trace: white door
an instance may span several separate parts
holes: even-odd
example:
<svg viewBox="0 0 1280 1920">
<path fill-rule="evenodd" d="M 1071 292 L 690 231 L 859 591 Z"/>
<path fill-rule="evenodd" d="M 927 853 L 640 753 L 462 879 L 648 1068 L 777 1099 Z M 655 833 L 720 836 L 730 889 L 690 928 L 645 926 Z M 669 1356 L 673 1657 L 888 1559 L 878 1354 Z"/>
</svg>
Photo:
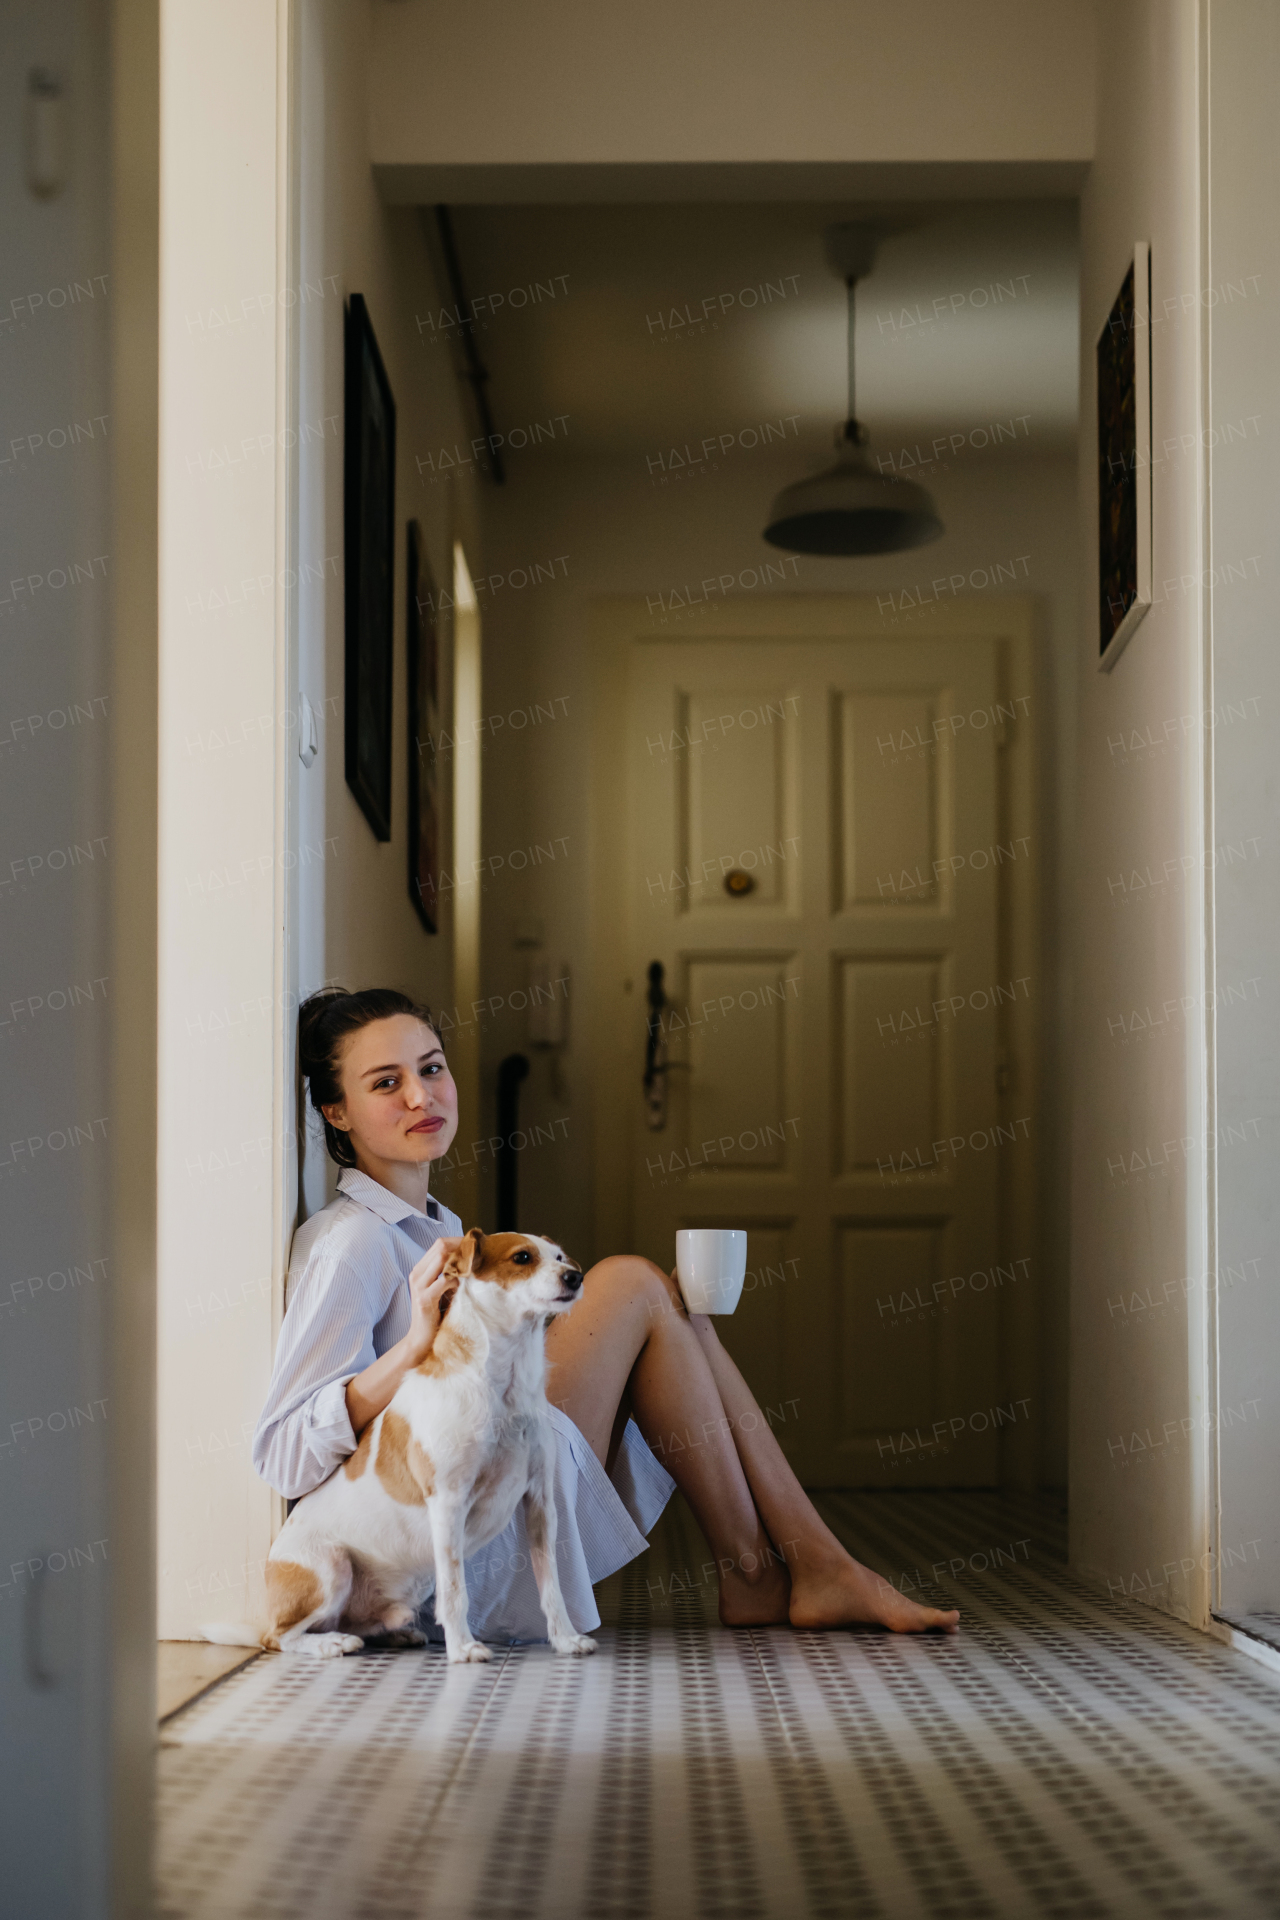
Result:
<svg viewBox="0 0 1280 1920">
<path fill-rule="evenodd" d="M 998 1128 L 1000 907 L 1002 870 L 1029 850 L 999 829 L 997 644 L 895 636 L 868 640 L 726 638 L 648 642 L 630 649 L 627 962 L 635 987 L 637 1067 L 645 1044 L 643 992 L 652 963 L 660 963 L 668 1004 L 659 1016 L 666 1067 L 650 1103 L 629 1074 L 617 1094 L 630 1108 L 631 1217 L 641 1251 L 669 1266 L 679 1226 L 745 1226 L 749 1233 L 748 1286 L 737 1314 L 718 1324 L 800 1473 L 809 1485 L 985 1484 L 997 1479 L 998 1290 L 952 1289 L 953 1279 L 993 1269 L 1000 1259 L 1000 1167 L 1018 1131 Z"/>
</svg>

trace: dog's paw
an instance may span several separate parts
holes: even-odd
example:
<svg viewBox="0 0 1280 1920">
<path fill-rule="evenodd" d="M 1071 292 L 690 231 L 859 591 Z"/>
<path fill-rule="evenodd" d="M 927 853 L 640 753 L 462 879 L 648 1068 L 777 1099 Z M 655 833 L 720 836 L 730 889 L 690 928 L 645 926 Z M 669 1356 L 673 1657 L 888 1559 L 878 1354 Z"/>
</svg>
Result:
<svg viewBox="0 0 1280 1920">
<path fill-rule="evenodd" d="M 337 1632 L 304 1635 L 299 1644 L 300 1649 L 316 1658 L 335 1658 L 364 1651 L 364 1642 L 362 1638 L 356 1635 Z"/>
<path fill-rule="evenodd" d="M 492 1658 L 492 1651 L 480 1642 L 472 1640 L 460 1643 L 454 1648 L 448 1650 L 448 1661 L 456 1664 L 489 1662 Z"/>
<path fill-rule="evenodd" d="M 365 1644 L 375 1650 L 396 1650 L 412 1647 L 419 1647 L 426 1644 L 426 1635 L 415 1628 L 398 1628 L 390 1629 L 382 1628 L 370 1635 Z"/>
<path fill-rule="evenodd" d="M 551 1636 L 551 1645 L 556 1654 L 569 1654 L 583 1656 L 594 1653 L 597 1649 L 597 1643 L 587 1636 L 575 1633 Z"/>
</svg>

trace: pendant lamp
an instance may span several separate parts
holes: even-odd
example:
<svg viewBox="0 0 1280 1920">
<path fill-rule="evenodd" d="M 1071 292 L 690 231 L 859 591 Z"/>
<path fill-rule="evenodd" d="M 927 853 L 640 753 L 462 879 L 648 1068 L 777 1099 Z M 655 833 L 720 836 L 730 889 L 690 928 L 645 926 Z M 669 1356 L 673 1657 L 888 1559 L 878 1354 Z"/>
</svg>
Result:
<svg viewBox="0 0 1280 1920">
<path fill-rule="evenodd" d="M 794 553 L 842 557 L 888 553 L 921 546 L 939 537 L 944 530 L 931 497 L 921 486 L 875 469 L 865 449 L 869 435 L 855 417 L 854 325 L 856 282 L 871 269 L 879 238 L 878 230 L 855 222 L 828 228 L 825 245 L 829 262 L 846 282 L 848 321 L 848 417 L 836 431 L 837 462 L 824 472 L 786 487 L 775 499 L 763 537 L 772 545 Z"/>
</svg>

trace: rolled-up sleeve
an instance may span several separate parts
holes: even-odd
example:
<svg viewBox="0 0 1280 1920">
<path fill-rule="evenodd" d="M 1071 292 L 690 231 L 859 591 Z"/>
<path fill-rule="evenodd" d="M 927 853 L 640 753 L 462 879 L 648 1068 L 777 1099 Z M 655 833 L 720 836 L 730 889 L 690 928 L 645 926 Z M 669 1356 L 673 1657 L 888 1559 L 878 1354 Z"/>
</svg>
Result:
<svg viewBox="0 0 1280 1920">
<path fill-rule="evenodd" d="M 376 1297 L 387 1290 L 372 1276 L 362 1276 L 349 1262 L 320 1245 L 312 1251 L 292 1288 L 281 1330 L 270 1389 L 253 1440 L 252 1459 L 259 1476 L 286 1498 L 298 1498 L 320 1485 L 355 1448 L 356 1442 L 344 1399 L 347 1383 L 377 1358 L 373 1332 L 386 1311 L 388 1301 Z"/>
</svg>

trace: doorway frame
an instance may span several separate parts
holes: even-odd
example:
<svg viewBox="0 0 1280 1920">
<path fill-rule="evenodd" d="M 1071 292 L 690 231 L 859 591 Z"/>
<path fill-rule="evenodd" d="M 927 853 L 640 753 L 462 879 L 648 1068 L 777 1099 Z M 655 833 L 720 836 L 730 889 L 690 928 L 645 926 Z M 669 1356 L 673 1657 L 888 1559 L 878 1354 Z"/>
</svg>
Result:
<svg viewBox="0 0 1280 1920">
<path fill-rule="evenodd" d="M 1004 835 L 1012 819 L 1029 834 L 1040 858 L 1002 868 L 998 934 L 999 976 L 1043 981 L 1043 915 L 1050 893 L 1040 870 L 1047 853 L 1037 723 L 1049 690 L 1039 604 L 1032 596 L 965 596 L 934 604 L 916 620 L 890 625 L 875 594 L 781 594 L 702 605 L 686 626 L 656 619 L 644 596 L 604 596 L 589 605 L 590 708 L 589 955 L 586 1020 L 594 1084 L 609 1088 L 639 1077 L 633 1031 L 641 1001 L 635 958 L 626 951 L 627 877 L 617 852 L 626 842 L 628 794 L 615 745 L 625 729 L 629 661 L 633 647 L 687 637 L 691 640 L 857 641 L 891 637 L 996 642 L 1000 702 L 1007 706 L 1026 698 L 1026 724 L 1006 724 L 999 743 L 997 832 Z M 1001 1182 L 1000 1253 L 1030 1248 L 1036 1287 L 1001 1290 L 999 1369 L 1002 1393 L 1029 1381 L 1043 1406 L 1046 1371 L 1040 1342 L 1042 1290 L 1066 1285 L 1066 1263 L 1048 1263 L 1043 1183 L 1043 1065 L 1051 1007 L 1046 992 L 1003 1008 L 1000 1040 L 1012 1068 L 1000 1097 L 999 1118 L 1008 1122 L 1014 1104 L 1034 1115 L 1030 1180 Z M 632 1245 L 628 1124 L 622 1103 L 595 1102 L 593 1113 L 593 1230 L 597 1252 Z M 1041 1429 L 1033 1421 L 1002 1431 L 1000 1484 L 1028 1491 L 1040 1485 Z"/>
<path fill-rule="evenodd" d="M 286 1512 L 279 1494 L 224 1463 L 247 1459 L 252 1418 L 263 1400 L 283 1308 L 289 1248 L 297 1209 L 296 1092 L 289 1000 L 297 985 L 298 887 L 289 856 L 299 794 L 295 740 L 279 720 L 293 711 L 298 687 L 298 617 L 287 583 L 298 540 L 298 334 L 291 304 L 281 300 L 196 365 L 204 318 L 231 289 L 296 285 L 299 154 L 297 2 L 282 0 L 262 10 L 237 0 L 233 20 L 166 7 L 161 38 L 158 619 L 157 1254 L 157 1628 L 161 1640 L 199 1639 L 202 1621 L 257 1611 L 266 1554 Z M 233 644 L 202 645 L 205 591 L 225 585 L 207 556 L 226 553 L 266 588 L 246 595 Z M 219 74 L 234 91 L 247 59 L 256 76 L 241 103 L 237 167 L 209 168 L 191 125 L 215 140 Z M 217 457 L 225 421 L 269 420 L 273 445 L 241 440 L 234 488 L 204 475 L 204 452 Z M 235 748 L 204 751 L 204 729 L 240 729 Z M 258 716 L 271 716 L 265 745 Z"/>
</svg>

